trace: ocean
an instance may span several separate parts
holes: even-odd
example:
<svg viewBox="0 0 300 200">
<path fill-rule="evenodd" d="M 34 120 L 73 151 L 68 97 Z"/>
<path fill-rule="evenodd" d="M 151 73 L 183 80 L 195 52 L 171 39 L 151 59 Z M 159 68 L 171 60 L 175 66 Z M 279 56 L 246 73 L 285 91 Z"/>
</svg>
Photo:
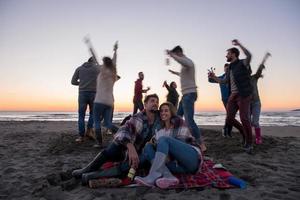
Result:
<svg viewBox="0 0 300 200">
<path fill-rule="evenodd" d="M 77 112 L 8 112 L 0 111 L 0 121 L 77 121 Z M 262 112 L 260 119 L 261 126 L 300 126 L 300 111 L 289 111 L 285 112 Z M 196 112 L 195 115 L 195 120 L 198 125 L 223 125 L 224 123 L 226 112 Z M 121 122 L 123 118 L 132 113 L 129 112 L 115 112 L 113 118 L 113 122 L 117 123 Z M 236 118 L 239 119 L 238 113 Z"/>
</svg>

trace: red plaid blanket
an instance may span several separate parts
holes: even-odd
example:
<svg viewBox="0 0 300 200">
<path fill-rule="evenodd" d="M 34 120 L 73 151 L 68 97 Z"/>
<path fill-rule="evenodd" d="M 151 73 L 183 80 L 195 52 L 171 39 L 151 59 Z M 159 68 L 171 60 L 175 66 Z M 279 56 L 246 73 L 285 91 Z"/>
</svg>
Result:
<svg viewBox="0 0 300 200">
<path fill-rule="evenodd" d="M 216 188 L 225 189 L 232 188 L 233 186 L 228 183 L 228 177 L 233 175 L 230 172 L 224 169 L 217 169 L 213 168 L 214 164 L 211 160 L 206 160 L 202 163 L 202 167 L 200 171 L 195 174 L 179 174 L 175 176 L 180 180 L 179 184 L 170 188 L 175 189 L 180 188 L 184 189 L 193 188 L 214 187 Z M 101 168 L 106 169 L 108 169 L 117 165 L 117 163 L 107 163 Z M 124 178 L 121 185 L 123 186 L 132 184 L 132 183 L 128 178 Z M 105 178 L 100 178 L 103 179 L 110 179 L 107 177 Z M 108 186 L 112 187 L 112 184 Z M 115 186 L 121 186 L 119 185 L 121 184 L 117 185 Z"/>
<path fill-rule="evenodd" d="M 181 181 L 178 185 L 174 186 L 171 187 L 174 188 L 182 188 L 186 189 L 191 188 L 199 188 L 209 186 L 218 188 L 223 189 L 232 188 L 232 185 L 229 184 L 227 180 L 229 176 L 233 175 L 228 171 L 224 169 L 217 169 L 213 168 L 214 164 L 211 160 L 205 160 L 202 164 L 202 170 L 195 174 L 180 174 L 175 176 Z"/>
</svg>

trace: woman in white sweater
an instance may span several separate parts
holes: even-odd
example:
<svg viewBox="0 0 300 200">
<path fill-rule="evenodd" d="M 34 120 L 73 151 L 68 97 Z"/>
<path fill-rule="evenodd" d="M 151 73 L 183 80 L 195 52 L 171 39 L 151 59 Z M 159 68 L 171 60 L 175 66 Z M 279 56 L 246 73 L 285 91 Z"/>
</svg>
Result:
<svg viewBox="0 0 300 200">
<path fill-rule="evenodd" d="M 99 65 L 100 69 L 100 72 L 97 78 L 97 86 L 96 95 L 94 101 L 94 108 L 93 108 L 95 128 L 96 138 L 99 145 L 102 145 L 101 122 L 104 118 L 104 126 L 111 130 L 114 134 L 118 129 L 116 126 L 112 124 L 112 113 L 114 102 L 113 90 L 114 84 L 118 79 L 116 66 L 117 54 L 118 45 L 117 42 L 114 46 L 114 51 L 113 58 L 107 57 L 102 58 L 103 64 Z"/>
</svg>

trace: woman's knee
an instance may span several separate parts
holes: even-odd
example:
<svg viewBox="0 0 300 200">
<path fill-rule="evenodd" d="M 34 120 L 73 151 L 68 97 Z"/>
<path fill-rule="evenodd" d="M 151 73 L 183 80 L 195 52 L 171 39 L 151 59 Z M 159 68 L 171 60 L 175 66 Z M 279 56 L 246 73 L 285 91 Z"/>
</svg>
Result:
<svg viewBox="0 0 300 200">
<path fill-rule="evenodd" d="M 199 167 L 200 161 L 198 158 L 195 158 L 195 161 L 189 164 L 186 168 L 187 173 L 196 173 L 197 172 Z"/>
<path fill-rule="evenodd" d="M 157 143 L 159 144 L 160 143 L 166 143 L 167 142 L 168 143 L 172 138 L 169 136 L 162 136 L 158 139 Z"/>
</svg>

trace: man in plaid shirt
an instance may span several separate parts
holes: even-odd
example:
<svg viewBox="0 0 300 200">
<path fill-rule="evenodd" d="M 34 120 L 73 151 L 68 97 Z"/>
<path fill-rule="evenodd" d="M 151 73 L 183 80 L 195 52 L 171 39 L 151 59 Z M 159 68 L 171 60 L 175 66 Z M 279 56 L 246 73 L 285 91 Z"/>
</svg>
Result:
<svg viewBox="0 0 300 200">
<path fill-rule="evenodd" d="M 96 156 L 87 166 L 81 169 L 75 170 L 72 173 L 73 176 L 77 178 L 82 178 L 83 184 L 88 182 L 87 178 L 89 173 L 99 170 L 103 164 L 109 161 L 115 162 L 118 161 L 123 161 L 126 157 L 126 153 L 127 151 L 129 166 L 130 166 L 136 169 L 138 168 L 140 161 L 139 157 L 145 144 L 152 138 L 156 131 L 160 129 L 160 120 L 158 110 L 159 99 L 156 94 L 152 94 L 145 97 L 144 103 L 145 109 L 142 111 L 132 116 L 123 126 L 119 128 L 118 132 L 115 134 L 114 139 L 110 145 L 98 154 Z"/>
</svg>

